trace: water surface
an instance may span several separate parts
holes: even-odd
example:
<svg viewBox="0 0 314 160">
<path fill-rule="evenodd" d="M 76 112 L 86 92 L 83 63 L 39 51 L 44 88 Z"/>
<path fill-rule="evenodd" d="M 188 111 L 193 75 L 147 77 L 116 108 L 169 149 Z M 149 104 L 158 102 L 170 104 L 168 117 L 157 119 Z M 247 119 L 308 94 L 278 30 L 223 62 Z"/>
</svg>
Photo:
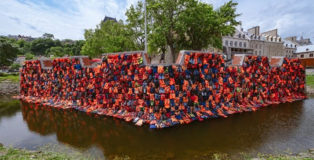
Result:
<svg viewBox="0 0 314 160">
<path fill-rule="evenodd" d="M 233 115 L 227 118 L 210 119 L 203 122 L 194 122 L 188 125 L 183 125 L 160 130 L 150 130 L 148 126 L 138 127 L 126 122 L 108 117 L 100 117 L 72 110 L 62 110 L 30 104 L 6 98 L 0 99 L 0 142 L 7 146 L 10 146 L 35 150 L 48 144 L 53 144 L 60 148 L 64 146 L 73 150 L 90 154 L 95 158 L 106 158 L 111 159 L 117 156 L 128 156 L 135 159 L 191 159 L 216 152 L 231 154 L 235 155 L 242 152 L 253 154 L 258 152 L 267 153 L 272 153 L 297 152 L 306 150 L 314 147 L 314 97 L 305 100 L 296 102 L 270 106 L 255 112 L 250 112 Z"/>
</svg>

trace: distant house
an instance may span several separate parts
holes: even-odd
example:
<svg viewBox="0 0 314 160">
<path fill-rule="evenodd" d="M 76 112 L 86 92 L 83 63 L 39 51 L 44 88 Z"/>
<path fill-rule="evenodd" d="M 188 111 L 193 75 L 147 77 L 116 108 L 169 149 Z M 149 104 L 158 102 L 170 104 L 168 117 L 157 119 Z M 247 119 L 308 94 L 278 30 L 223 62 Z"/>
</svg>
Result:
<svg viewBox="0 0 314 160">
<path fill-rule="evenodd" d="M 102 21 L 105 22 L 109 20 L 116 22 L 117 22 L 116 18 L 110 17 L 105 16 L 104 20 Z"/>
<path fill-rule="evenodd" d="M 308 45 L 304 46 L 301 46 L 297 47 L 296 56 L 301 59 L 308 58 L 314 58 L 314 45 Z"/>
</svg>

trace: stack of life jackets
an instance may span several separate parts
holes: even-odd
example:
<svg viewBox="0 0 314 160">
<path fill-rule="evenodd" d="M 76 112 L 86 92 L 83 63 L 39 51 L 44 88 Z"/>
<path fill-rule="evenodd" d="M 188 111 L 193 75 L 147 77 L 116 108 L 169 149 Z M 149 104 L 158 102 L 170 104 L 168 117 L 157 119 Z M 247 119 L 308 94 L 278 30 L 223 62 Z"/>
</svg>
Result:
<svg viewBox="0 0 314 160">
<path fill-rule="evenodd" d="M 296 59 L 286 59 L 281 67 L 270 67 L 267 57 L 255 56 L 246 56 L 242 66 L 226 66 L 222 55 L 216 54 L 208 54 L 193 52 L 189 52 L 184 55 L 184 65 L 144 65 L 142 54 L 138 53 L 132 54 L 118 54 L 108 55 L 104 57 L 101 64 L 93 68 L 86 68 L 82 66 L 77 58 L 61 58 L 53 60 L 51 69 L 42 69 L 39 61 L 27 61 L 21 71 L 21 99 L 31 102 L 64 109 L 76 109 L 84 112 L 110 116 L 134 122 L 138 126 L 149 124 L 151 128 L 162 128 L 180 124 L 188 124 L 195 120 L 202 121 L 209 118 L 226 117 L 231 114 L 247 111 L 255 111 L 261 107 L 282 102 L 288 102 L 305 98 L 304 89 L 305 78 L 304 69 Z"/>
</svg>

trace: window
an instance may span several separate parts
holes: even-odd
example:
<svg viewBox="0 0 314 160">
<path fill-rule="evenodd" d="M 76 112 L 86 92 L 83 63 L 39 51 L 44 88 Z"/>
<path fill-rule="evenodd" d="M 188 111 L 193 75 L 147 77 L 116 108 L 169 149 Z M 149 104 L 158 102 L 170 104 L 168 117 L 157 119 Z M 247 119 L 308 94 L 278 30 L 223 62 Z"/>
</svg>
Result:
<svg viewBox="0 0 314 160">
<path fill-rule="evenodd" d="M 313 54 L 310 54 L 309 57 L 313 57 Z"/>
<path fill-rule="evenodd" d="M 241 38 L 241 34 L 239 34 L 238 37 Z"/>
<path fill-rule="evenodd" d="M 257 43 L 255 46 L 256 50 L 258 47 Z"/>
<path fill-rule="evenodd" d="M 261 51 L 259 51 L 259 55 L 261 55 Z"/>
<path fill-rule="evenodd" d="M 225 41 L 225 46 L 228 46 L 228 40 Z"/>
<path fill-rule="evenodd" d="M 244 40 L 245 36 L 245 35 L 243 35 L 242 37 Z"/>
<path fill-rule="evenodd" d="M 246 42 L 243 43 L 244 48 L 246 48 Z"/>
<path fill-rule="evenodd" d="M 304 55 L 302 53 L 301 58 L 304 58 Z"/>
<path fill-rule="evenodd" d="M 234 42 L 235 47 L 237 47 L 237 41 Z"/>
<path fill-rule="evenodd" d="M 230 46 L 233 46 L 233 41 L 230 41 Z"/>
<path fill-rule="evenodd" d="M 239 42 L 239 47 L 242 47 L 242 42 Z"/>
</svg>

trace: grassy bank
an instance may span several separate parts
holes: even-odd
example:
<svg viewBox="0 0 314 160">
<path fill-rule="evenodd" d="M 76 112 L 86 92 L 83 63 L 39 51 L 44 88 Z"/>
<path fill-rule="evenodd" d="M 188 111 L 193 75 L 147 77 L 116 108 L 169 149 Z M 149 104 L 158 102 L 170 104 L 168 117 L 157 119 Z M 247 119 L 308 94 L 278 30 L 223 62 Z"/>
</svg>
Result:
<svg viewBox="0 0 314 160">
<path fill-rule="evenodd" d="M 29 159 L 36 160 L 51 159 L 56 160 L 89 159 L 95 159 L 93 158 L 87 158 L 81 155 L 72 156 L 67 154 L 55 152 L 39 151 L 29 151 L 21 149 L 8 148 L 0 146 L 0 160 L 31 160 Z M 256 156 L 250 156 L 247 154 L 242 154 L 237 156 L 220 153 L 209 154 L 199 155 L 191 159 L 212 160 L 230 160 L 234 159 L 247 160 L 313 160 L 314 158 L 314 153 L 306 152 L 302 153 L 301 153 L 294 155 L 289 154 L 277 155 L 259 154 Z M 131 160 L 132 158 L 125 156 L 121 157 L 117 156 L 118 157 L 113 157 L 108 159 L 119 160 Z"/>
<path fill-rule="evenodd" d="M 34 151 L 30 151 L 18 149 L 1 147 L 0 145 L 0 159 L 3 160 L 31 160 L 29 159 L 36 160 L 48 159 L 59 160 L 68 160 L 72 159 L 72 158 L 64 154 L 50 152 Z"/>
<path fill-rule="evenodd" d="M 306 78 L 306 85 L 312 87 L 310 88 L 314 88 L 314 75 L 307 75 Z"/>
<path fill-rule="evenodd" d="M 13 75 L 5 74 L 1 74 L 0 77 L 0 82 L 6 80 L 8 80 L 14 82 L 19 82 L 19 75 Z"/>
</svg>

